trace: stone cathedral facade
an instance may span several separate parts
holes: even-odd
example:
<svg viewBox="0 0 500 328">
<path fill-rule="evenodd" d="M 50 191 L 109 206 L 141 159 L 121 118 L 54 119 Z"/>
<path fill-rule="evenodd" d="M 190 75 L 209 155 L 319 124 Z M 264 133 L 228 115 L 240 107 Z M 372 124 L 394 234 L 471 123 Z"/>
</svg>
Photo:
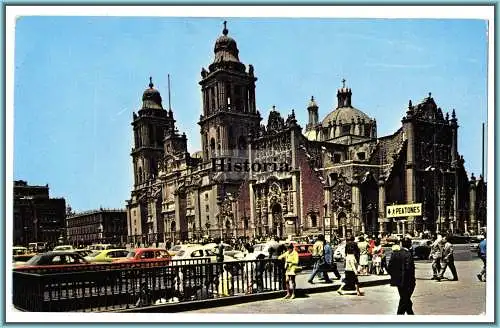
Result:
<svg viewBox="0 0 500 328">
<path fill-rule="evenodd" d="M 481 177 L 468 176 L 458 149 L 458 121 L 454 109 L 450 114 L 442 111 L 430 94 L 417 104 L 409 103 L 399 129 L 390 135 L 378 137 L 376 119 L 356 108 L 352 90 L 344 82 L 337 91 L 337 102 L 323 119 L 319 121 L 319 107 L 312 96 L 307 106 L 308 120 L 304 130 L 297 121 L 293 110 L 284 115 L 274 107 L 267 118 L 263 118 L 257 108 L 255 88 L 257 78 L 252 65 L 245 66 L 240 60 L 237 44 L 224 24 L 222 34 L 215 42 L 213 63 L 202 69 L 200 82 L 203 104 L 199 122 L 202 150 L 191 154 L 187 149 L 187 136 L 176 129 L 173 109 L 164 108 L 161 95 L 151 81 L 142 98 L 142 107 L 133 116 L 134 143 L 131 154 L 134 174 L 134 186 L 127 204 L 129 242 L 149 244 L 179 239 L 214 237 L 311 235 L 321 232 L 343 236 L 365 233 L 371 234 L 403 232 L 416 233 L 426 230 L 459 233 L 466 231 L 473 233 L 486 224 L 486 184 Z M 422 216 L 395 219 L 386 217 L 387 205 L 422 203 Z"/>
</svg>

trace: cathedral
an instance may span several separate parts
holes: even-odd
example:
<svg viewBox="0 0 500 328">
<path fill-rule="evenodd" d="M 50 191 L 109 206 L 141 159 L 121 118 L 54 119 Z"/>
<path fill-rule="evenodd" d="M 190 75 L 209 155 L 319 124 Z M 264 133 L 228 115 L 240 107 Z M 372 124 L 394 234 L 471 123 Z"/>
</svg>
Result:
<svg viewBox="0 0 500 328">
<path fill-rule="evenodd" d="M 284 115 L 273 106 L 267 119 L 262 117 L 257 107 L 255 89 L 257 79 L 252 65 L 247 66 L 240 61 L 238 48 L 225 23 L 222 33 L 215 42 L 213 62 L 201 70 L 200 84 L 203 102 L 199 119 L 201 151 L 188 153 L 186 134 L 178 131 L 172 108 L 164 108 L 160 93 L 154 86 L 152 78 L 142 97 L 142 106 L 133 116 L 134 144 L 131 153 L 135 183 L 127 204 L 128 242 L 136 244 L 163 243 L 168 240 L 182 240 L 212 237 L 241 237 L 314 235 L 320 233 L 342 237 L 360 234 L 440 232 L 477 233 L 486 223 L 486 184 L 482 176 L 467 175 L 458 147 L 458 119 L 454 111 L 444 113 L 429 93 L 419 104 L 409 101 L 399 129 L 389 136 L 377 136 L 377 120 L 356 107 L 352 89 L 347 86 L 345 79 L 337 92 L 337 104 L 321 121 L 318 116 L 318 105 L 312 96 L 307 106 L 308 120 L 303 130 L 292 111 Z M 421 216 L 388 217 L 387 206 L 419 203 Z"/>
</svg>

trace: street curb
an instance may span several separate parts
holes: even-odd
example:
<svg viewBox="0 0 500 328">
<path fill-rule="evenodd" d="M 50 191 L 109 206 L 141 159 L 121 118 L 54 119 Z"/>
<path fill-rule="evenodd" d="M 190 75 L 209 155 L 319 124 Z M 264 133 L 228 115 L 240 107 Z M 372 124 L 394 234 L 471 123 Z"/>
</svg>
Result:
<svg viewBox="0 0 500 328">
<path fill-rule="evenodd" d="M 296 288 L 296 296 L 302 296 L 308 294 L 321 293 L 335 291 L 340 287 L 340 283 L 335 283 L 337 284 L 322 286 L 314 286 L 302 288 Z M 390 283 L 390 278 L 380 279 L 368 281 L 360 281 L 360 287 L 371 287 L 383 285 Z"/>
<path fill-rule="evenodd" d="M 229 296 L 221 298 L 204 300 L 178 303 L 152 306 L 114 311 L 112 312 L 147 313 L 172 313 L 211 308 L 216 307 L 227 306 L 265 300 L 281 298 L 285 295 L 285 290 L 280 291 L 266 292 L 255 294 L 236 296 Z M 296 289 L 296 296 L 301 297 L 310 294 L 336 291 L 340 287 L 340 283 L 324 286 L 314 286 Z M 360 287 L 370 287 L 389 284 L 390 278 L 367 281 L 360 281 Z"/>
<path fill-rule="evenodd" d="M 203 309 L 240 304 L 251 302 L 280 298 L 284 296 L 286 291 L 281 290 L 280 291 L 266 292 L 255 294 L 236 296 L 230 296 L 214 299 L 202 300 L 169 304 L 152 306 L 114 311 L 120 313 L 126 312 L 131 313 L 172 313 Z"/>
</svg>

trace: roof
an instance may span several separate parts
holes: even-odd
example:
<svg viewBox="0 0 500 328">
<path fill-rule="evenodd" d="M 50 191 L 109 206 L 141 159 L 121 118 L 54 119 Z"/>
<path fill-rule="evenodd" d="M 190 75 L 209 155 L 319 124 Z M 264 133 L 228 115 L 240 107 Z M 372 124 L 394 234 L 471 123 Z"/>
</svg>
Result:
<svg viewBox="0 0 500 328">
<path fill-rule="evenodd" d="M 321 123 L 324 127 L 328 126 L 330 122 L 337 124 L 342 123 L 346 124 L 350 124 L 354 118 L 355 123 L 359 119 L 367 121 L 368 122 L 372 119 L 366 114 L 357 108 L 350 106 L 352 107 L 341 107 L 334 110 L 325 116 Z"/>
</svg>

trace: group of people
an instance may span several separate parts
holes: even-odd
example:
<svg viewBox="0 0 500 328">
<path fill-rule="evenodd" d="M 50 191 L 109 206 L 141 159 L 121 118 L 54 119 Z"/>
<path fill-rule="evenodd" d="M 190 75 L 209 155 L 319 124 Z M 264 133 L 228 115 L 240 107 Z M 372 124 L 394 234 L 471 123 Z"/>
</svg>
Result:
<svg viewBox="0 0 500 328">
<path fill-rule="evenodd" d="M 437 235 L 436 239 L 431 245 L 431 251 L 429 257 L 430 260 L 432 260 L 432 270 L 433 274 L 432 279 L 433 280 L 441 281 L 444 277 L 445 273 L 448 267 L 451 272 L 453 277 L 452 281 L 458 281 L 458 276 L 456 268 L 454 262 L 454 250 L 453 245 L 449 242 L 448 237 L 439 235 Z"/>
</svg>

